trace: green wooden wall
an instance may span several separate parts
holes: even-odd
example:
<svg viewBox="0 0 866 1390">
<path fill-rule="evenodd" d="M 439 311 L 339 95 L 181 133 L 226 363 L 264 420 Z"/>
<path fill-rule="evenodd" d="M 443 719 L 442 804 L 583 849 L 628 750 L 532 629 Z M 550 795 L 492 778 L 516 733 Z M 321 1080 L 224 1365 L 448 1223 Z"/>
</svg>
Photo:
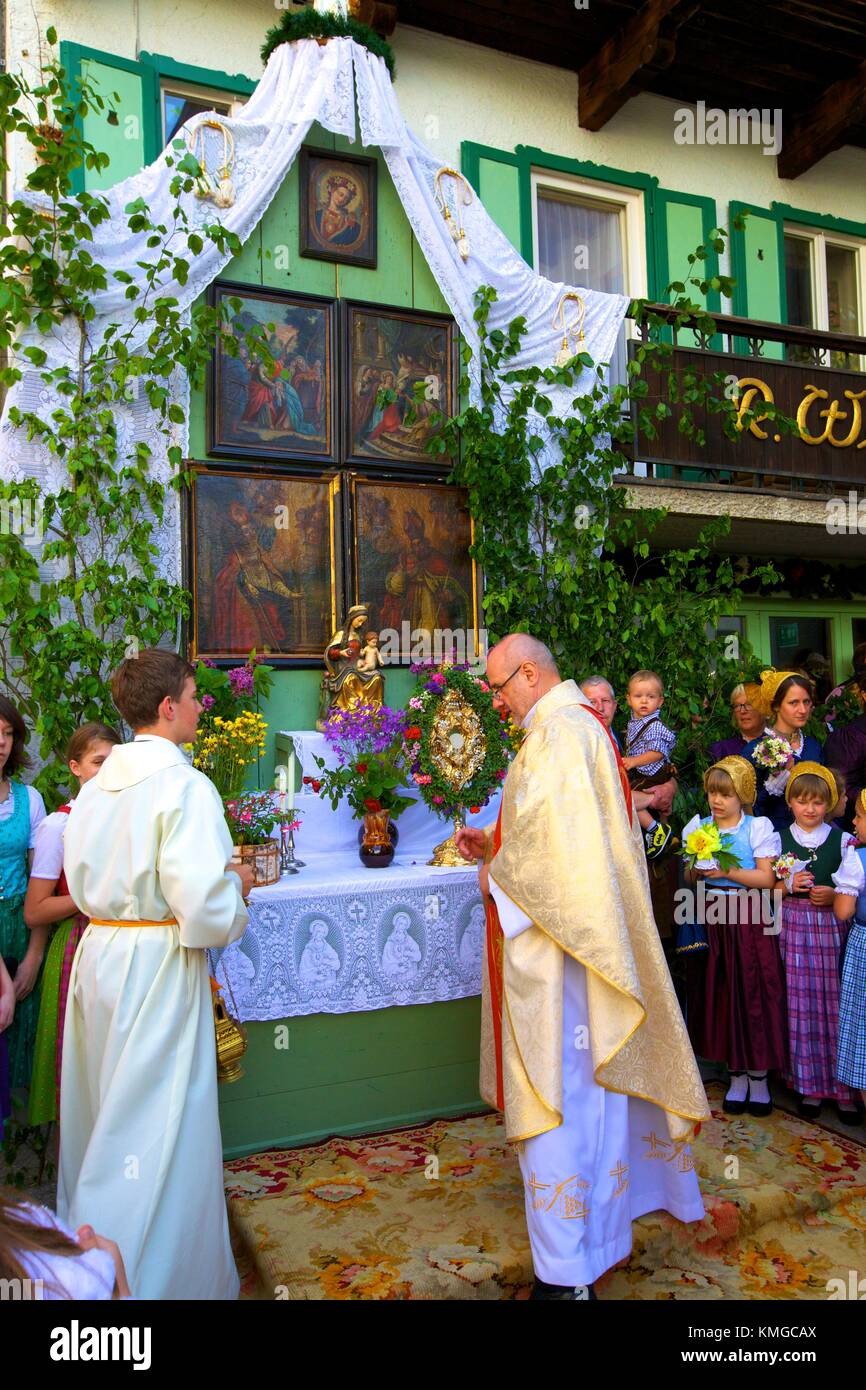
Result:
<svg viewBox="0 0 866 1390">
<path fill-rule="evenodd" d="M 318 1014 L 277 1023 L 249 1024 L 249 1048 L 242 1062 L 246 1073 L 240 1081 L 219 1087 L 221 1124 L 225 1154 L 230 1158 L 268 1147 L 309 1143 L 336 1133 L 351 1134 L 412 1124 L 434 1117 L 461 1114 L 484 1108 L 478 1092 L 480 1000 L 475 998 L 338 1015 Z"/>
</svg>

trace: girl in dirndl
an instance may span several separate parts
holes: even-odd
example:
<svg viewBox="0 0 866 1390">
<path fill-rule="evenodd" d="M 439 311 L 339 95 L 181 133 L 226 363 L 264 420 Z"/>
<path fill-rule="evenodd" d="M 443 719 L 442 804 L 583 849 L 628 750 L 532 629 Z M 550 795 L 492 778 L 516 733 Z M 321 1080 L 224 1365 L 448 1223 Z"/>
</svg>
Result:
<svg viewBox="0 0 866 1390">
<path fill-rule="evenodd" d="M 727 1113 L 766 1116 L 773 1110 L 768 1087 L 768 1070 L 783 1070 L 787 1063 L 787 1037 L 784 978 L 768 893 L 775 881 L 771 865 L 779 852 L 779 838 L 768 819 L 751 815 L 756 793 L 755 771 L 748 759 L 735 755 L 722 759 L 707 770 L 703 779 L 711 814 L 694 818 L 682 830 L 683 843 L 696 827 L 714 822 L 740 867 L 686 870 L 686 882 L 693 884 L 705 880 L 704 913 L 708 940 L 705 1015 L 693 1041 L 697 1053 L 710 1060 L 727 1062 L 731 1080 L 722 1106 Z"/>
<path fill-rule="evenodd" d="M 11 1092 L 9 1083 L 8 1044 L 6 1033 L 14 1018 L 15 999 L 13 982 L 5 966 L 2 954 L 0 954 L 0 1142 L 4 1136 L 4 1124 L 11 1114 Z"/>
<path fill-rule="evenodd" d="M 39 792 L 17 780 L 15 775 L 28 764 L 24 749 L 28 732 L 21 714 L 9 700 L 0 695 L 0 952 L 12 977 L 15 997 L 14 1021 L 5 1033 L 8 1048 L 9 1082 L 12 1090 L 29 1086 L 39 1005 L 39 977 L 48 929 L 28 930 L 24 920 L 23 907 L 36 832 L 45 815 L 45 807 Z"/>
<path fill-rule="evenodd" d="M 849 835 L 828 822 L 842 794 L 831 771 L 816 763 L 802 762 L 791 772 L 784 794 L 794 818 L 792 825 L 780 830 L 781 855 L 792 855 L 795 862 L 779 880 L 783 896 L 779 945 L 785 969 L 790 1063 L 784 1077 L 788 1086 L 800 1093 L 799 1111 L 806 1118 L 817 1118 L 825 1099 L 835 1100 L 841 1121 L 855 1125 L 859 1119 L 854 1091 L 836 1079 L 840 990 L 840 960 L 849 932 L 849 924 L 835 916 L 833 875 L 840 867 Z"/>
<path fill-rule="evenodd" d="M 857 843 L 849 843 L 839 870 L 833 877 L 835 887 L 834 912 L 843 921 L 852 921 L 842 964 L 839 1029 L 839 1042 L 836 1073 L 839 1081 L 861 1092 L 862 1098 L 866 1103 L 866 789 L 859 792 L 855 801 L 854 820 Z"/>
<path fill-rule="evenodd" d="M 31 874 L 24 906 L 25 920 L 30 929 L 56 927 L 45 960 L 29 1102 L 29 1123 L 34 1126 L 51 1122 L 59 1117 L 59 1100 L 64 1022 L 68 989 L 74 955 L 89 920 L 77 910 L 68 892 L 63 867 L 63 838 L 71 806 L 69 802 L 42 821 L 37 835 Z M 66 760 L 72 775 L 80 787 L 94 776 L 121 739 L 114 729 L 102 723 L 90 722 L 78 729 L 69 742 Z"/>
</svg>

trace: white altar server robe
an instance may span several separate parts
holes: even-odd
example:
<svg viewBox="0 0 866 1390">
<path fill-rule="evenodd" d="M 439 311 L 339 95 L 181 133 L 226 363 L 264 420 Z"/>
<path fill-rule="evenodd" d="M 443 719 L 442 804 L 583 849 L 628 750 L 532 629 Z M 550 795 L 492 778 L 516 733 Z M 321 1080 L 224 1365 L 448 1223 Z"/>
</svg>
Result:
<svg viewBox="0 0 866 1390">
<path fill-rule="evenodd" d="M 133 1295 L 142 1299 L 233 1299 L 240 1287 L 230 1247 L 223 1184 L 213 1017 L 205 947 L 224 947 L 242 935 L 248 919 L 237 875 L 225 871 L 233 849 L 216 789 L 168 739 L 139 735 L 132 743 L 115 748 L 95 778 L 82 787 L 68 819 L 64 861 L 70 894 L 83 912 L 94 919 L 159 921 L 175 917 L 177 926 L 87 927 L 74 960 L 65 1025 L 61 1089 L 58 1215 L 72 1229 L 86 1223 L 119 1244 Z"/>
<path fill-rule="evenodd" d="M 604 1089 L 594 1079 L 589 1033 L 585 967 L 568 955 L 563 966 L 562 1125 L 516 1144 L 524 1188 L 526 1216 L 535 1276 L 549 1284 L 576 1286 L 590 1284 L 632 1251 L 632 1222 L 648 1212 L 666 1211 L 685 1223 L 702 1220 L 705 1211 L 688 1145 L 670 1142 L 663 1112 L 650 1102 Z M 540 930 L 492 879 L 490 883 L 504 937 L 511 939 L 526 930 Z"/>
</svg>

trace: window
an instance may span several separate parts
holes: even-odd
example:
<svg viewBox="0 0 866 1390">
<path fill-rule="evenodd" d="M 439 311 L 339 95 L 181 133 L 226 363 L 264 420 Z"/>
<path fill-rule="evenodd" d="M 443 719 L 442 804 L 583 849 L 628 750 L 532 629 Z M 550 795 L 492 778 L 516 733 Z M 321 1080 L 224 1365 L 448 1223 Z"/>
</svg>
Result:
<svg viewBox="0 0 866 1390">
<path fill-rule="evenodd" d="M 785 266 L 789 324 L 855 335 L 862 333 L 866 316 L 864 300 L 866 279 L 866 244 L 853 238 L 799 227 L 785 230 Z M 835 351 L 823 365 L 859 369 L 860 359 Z M 813 360 L 803 349 L 790 348 L 787 355 L 794 360 Z"/>
<path fill-rule="evenodd" d="M 230 116 L 237 113 L 244 104 L 243 100 L 234 95 L 205 87 L 165 80 L 161 83 L 160 96 L 163 144 L 168 145 L 182 124 L 195 114 L 214 111 L 218 115 Z"/>
<path fill-rule="evenodd" d="M 807 672 L 815 682 L 818 702 L 824 701 L 833 685 L 833 669 L 830 624 L 827 619 L 796 615 L 770 617 L 771 661 L 776 670 L 802 670 Z"/>
<path fill-rule="evenodd" d="M 626 293 L 634 297 L 646 294 L 646 278 L 643 196 L 640 191 L 537 171 L 533 173 L 533 234 L 537 272 L 550 279 L 611 293 Z M 626 381 L 626 331 L 623 327 L 611 364 L 611 381 Z"/>
</svg>

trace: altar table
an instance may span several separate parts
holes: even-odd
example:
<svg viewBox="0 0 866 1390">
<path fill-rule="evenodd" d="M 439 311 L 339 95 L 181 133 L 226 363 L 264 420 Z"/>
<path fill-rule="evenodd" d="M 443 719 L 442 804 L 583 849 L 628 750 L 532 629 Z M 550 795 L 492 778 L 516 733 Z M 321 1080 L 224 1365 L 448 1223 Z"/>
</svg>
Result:
<svg viewBox="0 0 866 1390">
<path fill-rule="evenodd" d="M 484 919 L 476 867 L 434 868 L 427 866 L 433 846 L 449 834 L 449 824 L 435 819 L 420 801 L 399 818 L 400 838 L 392 865 L 381 869 L 366 869 L 357 855 L 357 825 L 342 804 L 336 814 L 319 796 L 301 795 L 295 805 L 305 813 L 295 839 L 297 857 L 306 863 L 301 873 L 251 893 L 249 926 L 242 939 L 222 952 L 211 952 L 211 965 L 230 1008 L 245 1022 L 275 1020 L 317 1013 L 345 1013 L 466 998 L 480 993 Z M 492 804 L 467 822 L 486 825 L 495 819 L 499 806 Z"/>
</svg>

